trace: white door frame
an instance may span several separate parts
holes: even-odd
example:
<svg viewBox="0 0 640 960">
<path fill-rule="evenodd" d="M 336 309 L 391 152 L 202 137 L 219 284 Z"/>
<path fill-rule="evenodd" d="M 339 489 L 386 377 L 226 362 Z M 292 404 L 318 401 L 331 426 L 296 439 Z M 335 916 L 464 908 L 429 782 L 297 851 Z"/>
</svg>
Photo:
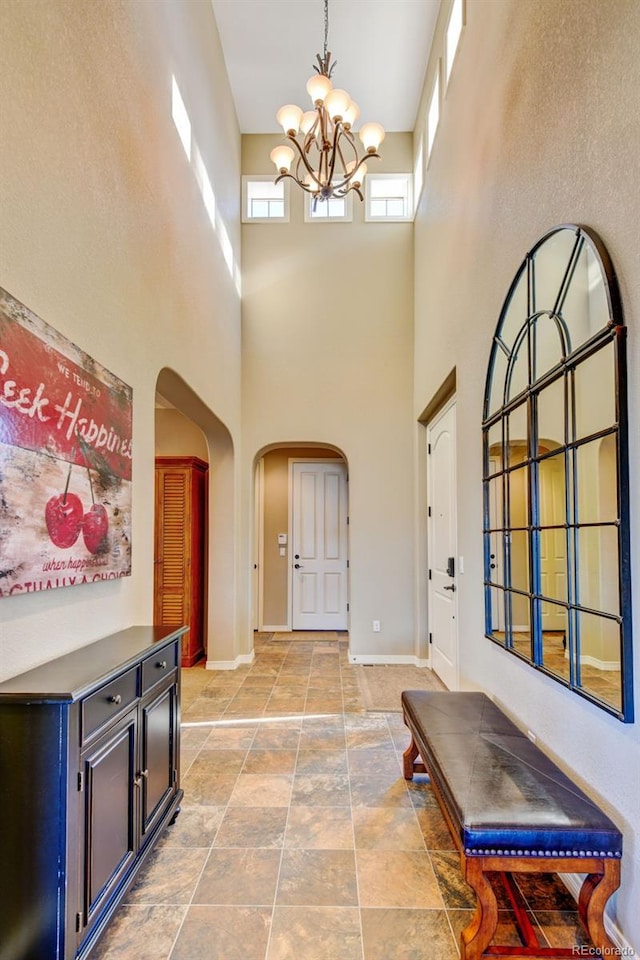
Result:
<svg viewBox="0 0 640 960">
<path fill-rule="evenodd" d="M 293 556 L 290 552 L 293 548 L 293 467 L 295 463 L 321 463 L 334 464 L 339 461 L 344 464 L 347 476 L 347 518 L 349 513 L 349 499 L 348 466 L 346 459 L 341 456 L 336 458 L 318 457 L 290 457 L 288 461 L 288 553 L 289 559 L 287 589 L 288 596 L 287 609 L 287 630 L 292 631 L 293 613 L 293 567 L 292 562 Z M 347 567 L 346 578 L 347 600 L 347 629 L 349 629 L 350 619 L 350 607 L 349 554 L 349 530 L 347 526 Z"/>
<path fill-rule="evenodd" d="M 253 630 L 262 630 L 264 625 L 263 603 L 264 593 L 264 460 L 262 456 L 255 467 L 254 482 L 254 522 L 253 555 L 252 560 L 253 564 L 252 589 L 253 598 L 252 603 Z"/>
<path fill-rule="evenodd" d="M 433 463 L 429 454 L 431 439 L 435 427 L 443 416 L 453 410 L 453 463 L 454 483 L 451 503 L 453 514 L 453 542 L 451 550 L 455 565 L 455 578 L 453 582 L 455 590 L 452 594 L 452 599 L 455 625 L 453 643 L 454 684 L 449 688 L 457 691 L 459 684 L 459 647 L 458 624 L 458 591 L 460 567 L 457 545 L 457 485 L 455 481 L 457 460 L 455 443 L 456 433 L 456 397 L 454 394 L 445 404 L 436 411 L 426 425 L 427 493 L 427 504 L 433 508 L 433 493 L 434 485 L 432 473 Z M 430 516 L 427 522 L 427 544 L 428 568 L 430 572 L 433 565 L 433 522 Z M 431 640 L 431 626 L 433 618 L 433 595 L 434 589 L 432 579 L 427 579 L 427 596 L 428 626 Z M 434 667 L 432 645 L 429 649 L 431 669 Z"/>
</svg>

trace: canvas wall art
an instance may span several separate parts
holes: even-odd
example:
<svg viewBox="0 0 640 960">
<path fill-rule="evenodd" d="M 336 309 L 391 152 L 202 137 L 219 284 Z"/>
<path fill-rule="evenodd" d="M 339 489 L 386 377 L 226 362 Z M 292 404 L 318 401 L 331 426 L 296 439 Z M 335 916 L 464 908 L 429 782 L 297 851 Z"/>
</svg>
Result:
<svg viewBox="0 0 640 960">
<path fill-rule="evenodd" d="M 0 287 L 0 594 L 1 598 L 131 575 L 132 432 L 132 389 Z"/>
</svg>

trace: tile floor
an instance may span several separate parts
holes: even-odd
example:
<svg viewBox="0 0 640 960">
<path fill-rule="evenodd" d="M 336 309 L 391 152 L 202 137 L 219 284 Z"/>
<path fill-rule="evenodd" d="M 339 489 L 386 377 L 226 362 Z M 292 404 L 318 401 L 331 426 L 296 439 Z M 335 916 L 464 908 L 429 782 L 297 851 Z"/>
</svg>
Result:
<svg viewBox="0 0 640 960">
<path fill-rule="evenodd" d="M 348 662 L 346 637 L 334 634 L 312 634 L 283 641 L 267 634 L 257 635 L 255 663 L 233 672 L 212 672 L 196 667 L 183 671 L 182 785 L 186 794 L 176 825 L 169 827 L 93 955 L 92 960 L 420 960 L 457 960 L 460 932 L 471 918 L 475 898 L 461 877 L 450 836 L 425 777 L 406 784 L 401 773 L 401 755 L 409 740 L 400 713 L 365 712 L 355 669 Z M 521 887 L 533 917 L 551 946 L 587 945 L 572 899 L 557 878 L 523 879 Z M 501 911 L 500 942 L 519 943 L 507 909 Z"/>
</svg>

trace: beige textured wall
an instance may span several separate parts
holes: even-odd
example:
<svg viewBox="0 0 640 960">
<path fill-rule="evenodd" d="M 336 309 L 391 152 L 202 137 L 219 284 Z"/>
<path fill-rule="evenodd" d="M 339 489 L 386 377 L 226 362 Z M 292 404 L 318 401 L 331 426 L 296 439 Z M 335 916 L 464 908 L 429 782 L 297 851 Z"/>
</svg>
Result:
<svg viewBox="0 0 640 960">
<path fill-rule="evenodd" d="M 293 186 L 290 224 L 243 224 L 243 449 L 248 468 L 267 446 L 295 441 L 330 444 L 344 453 L 350 470 L 350 644 L 353 655 L 414 656 L 413 596 L 412 457 L 411 389 L 413 302 L 413 228 L 411 223 L 364 224 L 358 199 L 352 224 L 303 223 L 301 190 Z M 278 137 L 244 136 L 242 172 L 273 174 L 269 154 Z M 412 171 L 410 135 L 390 135 L 384 143 L 384 163 L 375 169 L 392 172 Z M 381 620 L 381 633 L 372 633 L 372 620 Z"/>
<path fill-rule="evenodd" d="M 205 436 L 200 428 L 192 421 L 177 410 L 155 408 L 155 456 L 196 456 L 208 463 L 209 453 Z"/>
<path fill-rule="evenodd" d="M 552 226 L 565 222 L 580 222 L 596 230 L 607 245 L 618 275 L 629 334 L 629 387 L 633 573 L 635 578 L 634 621 L 640 623 L 640 353 L 640 275 L 637 268 L 640 239 L 640 113 L 636 107 L 640 100 L 640 5 L 634 0 L 536 0 L 467 0 L 468 19 L 452 74 L 416 224 L 416 331 L 414 415 L 423 410 L 448 370 L 455 366 L 457 374 L 457 424 L 459 553 L 465 558 L 465 574 L 459 578 L 459 638 L 462 686 L 487 690 L 499 700 L 606 806 L 625 833 L 623 884 L 609 912 L 630 943 L 640 949 L 637 906 L 640 901 L 640 828 L 638 817 L 640 754 L 638 724 L 624 725 L 508 655 L 483 637 L 481 439 L 480 426 L 485 376 L 492 334 L 509 284 L 527 250 Z M 635 638 L 636 711 L 640 706 L 640 642 Z"/>
<path fill-rule="evenodd" d="M 221 441 L 212 455 L 232 534 L 222 526 L 224 553 L 216 580 L 219 597 L 211 603 L 210 642 L 227 660 L 235 656 L 237 638 L 249 629 L 237 630 L 239 566 L 233 543 L 238 541 L 237 470 L 232 461 L 232 439 L 240 427 L 240 303 L 220 246 L 223 226 L 238 260 L 240 243 L 239 212 L 240 140 L 211 6 L 194 0 L 102 0 L 98 3 L 73 0 L 3 0 L 0 16 L 0 41 L 3 51 L 0 90 L 4 135 L 0 140 L 0 285 L 133 387 L 133 576 L 122 580 L 8 598 L 0 607 L 0 676 L 8 676 L 133 623 L 152 620 L 154 401 L 158 372 L 168 367 L 201 398 L 202 420 L 220 428 Z M 217 202 L 216 230 L 206 215 L 194 171 L 187 160 L 171 118 L 171 72 L 176 74 Z"/>
</svg>

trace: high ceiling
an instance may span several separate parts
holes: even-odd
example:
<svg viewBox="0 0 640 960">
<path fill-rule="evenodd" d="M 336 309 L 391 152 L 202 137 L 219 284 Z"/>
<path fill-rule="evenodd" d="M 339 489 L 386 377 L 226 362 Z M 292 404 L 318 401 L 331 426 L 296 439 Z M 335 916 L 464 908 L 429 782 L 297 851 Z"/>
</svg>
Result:
<svg viewBox="0 0 640 960">
<path fill-rule="evenodd" d="M 360 121 L 377 120 L 390 132 L 413 130 L 440 0 L 329 0 L 329 28 L 328 47 L 337 63 L 333 76 L 334 86 L 345 88 L 360 107 Z M 296 103 L 305 110 L 311 107 L 305 87 L 318 53 L 323 54 L 324 34 L 324 0 L 212 0 L 242 133 L 270 133 L 280 131 L 275 119 L 278 108 L 287 103 Z"/>
</svg>

